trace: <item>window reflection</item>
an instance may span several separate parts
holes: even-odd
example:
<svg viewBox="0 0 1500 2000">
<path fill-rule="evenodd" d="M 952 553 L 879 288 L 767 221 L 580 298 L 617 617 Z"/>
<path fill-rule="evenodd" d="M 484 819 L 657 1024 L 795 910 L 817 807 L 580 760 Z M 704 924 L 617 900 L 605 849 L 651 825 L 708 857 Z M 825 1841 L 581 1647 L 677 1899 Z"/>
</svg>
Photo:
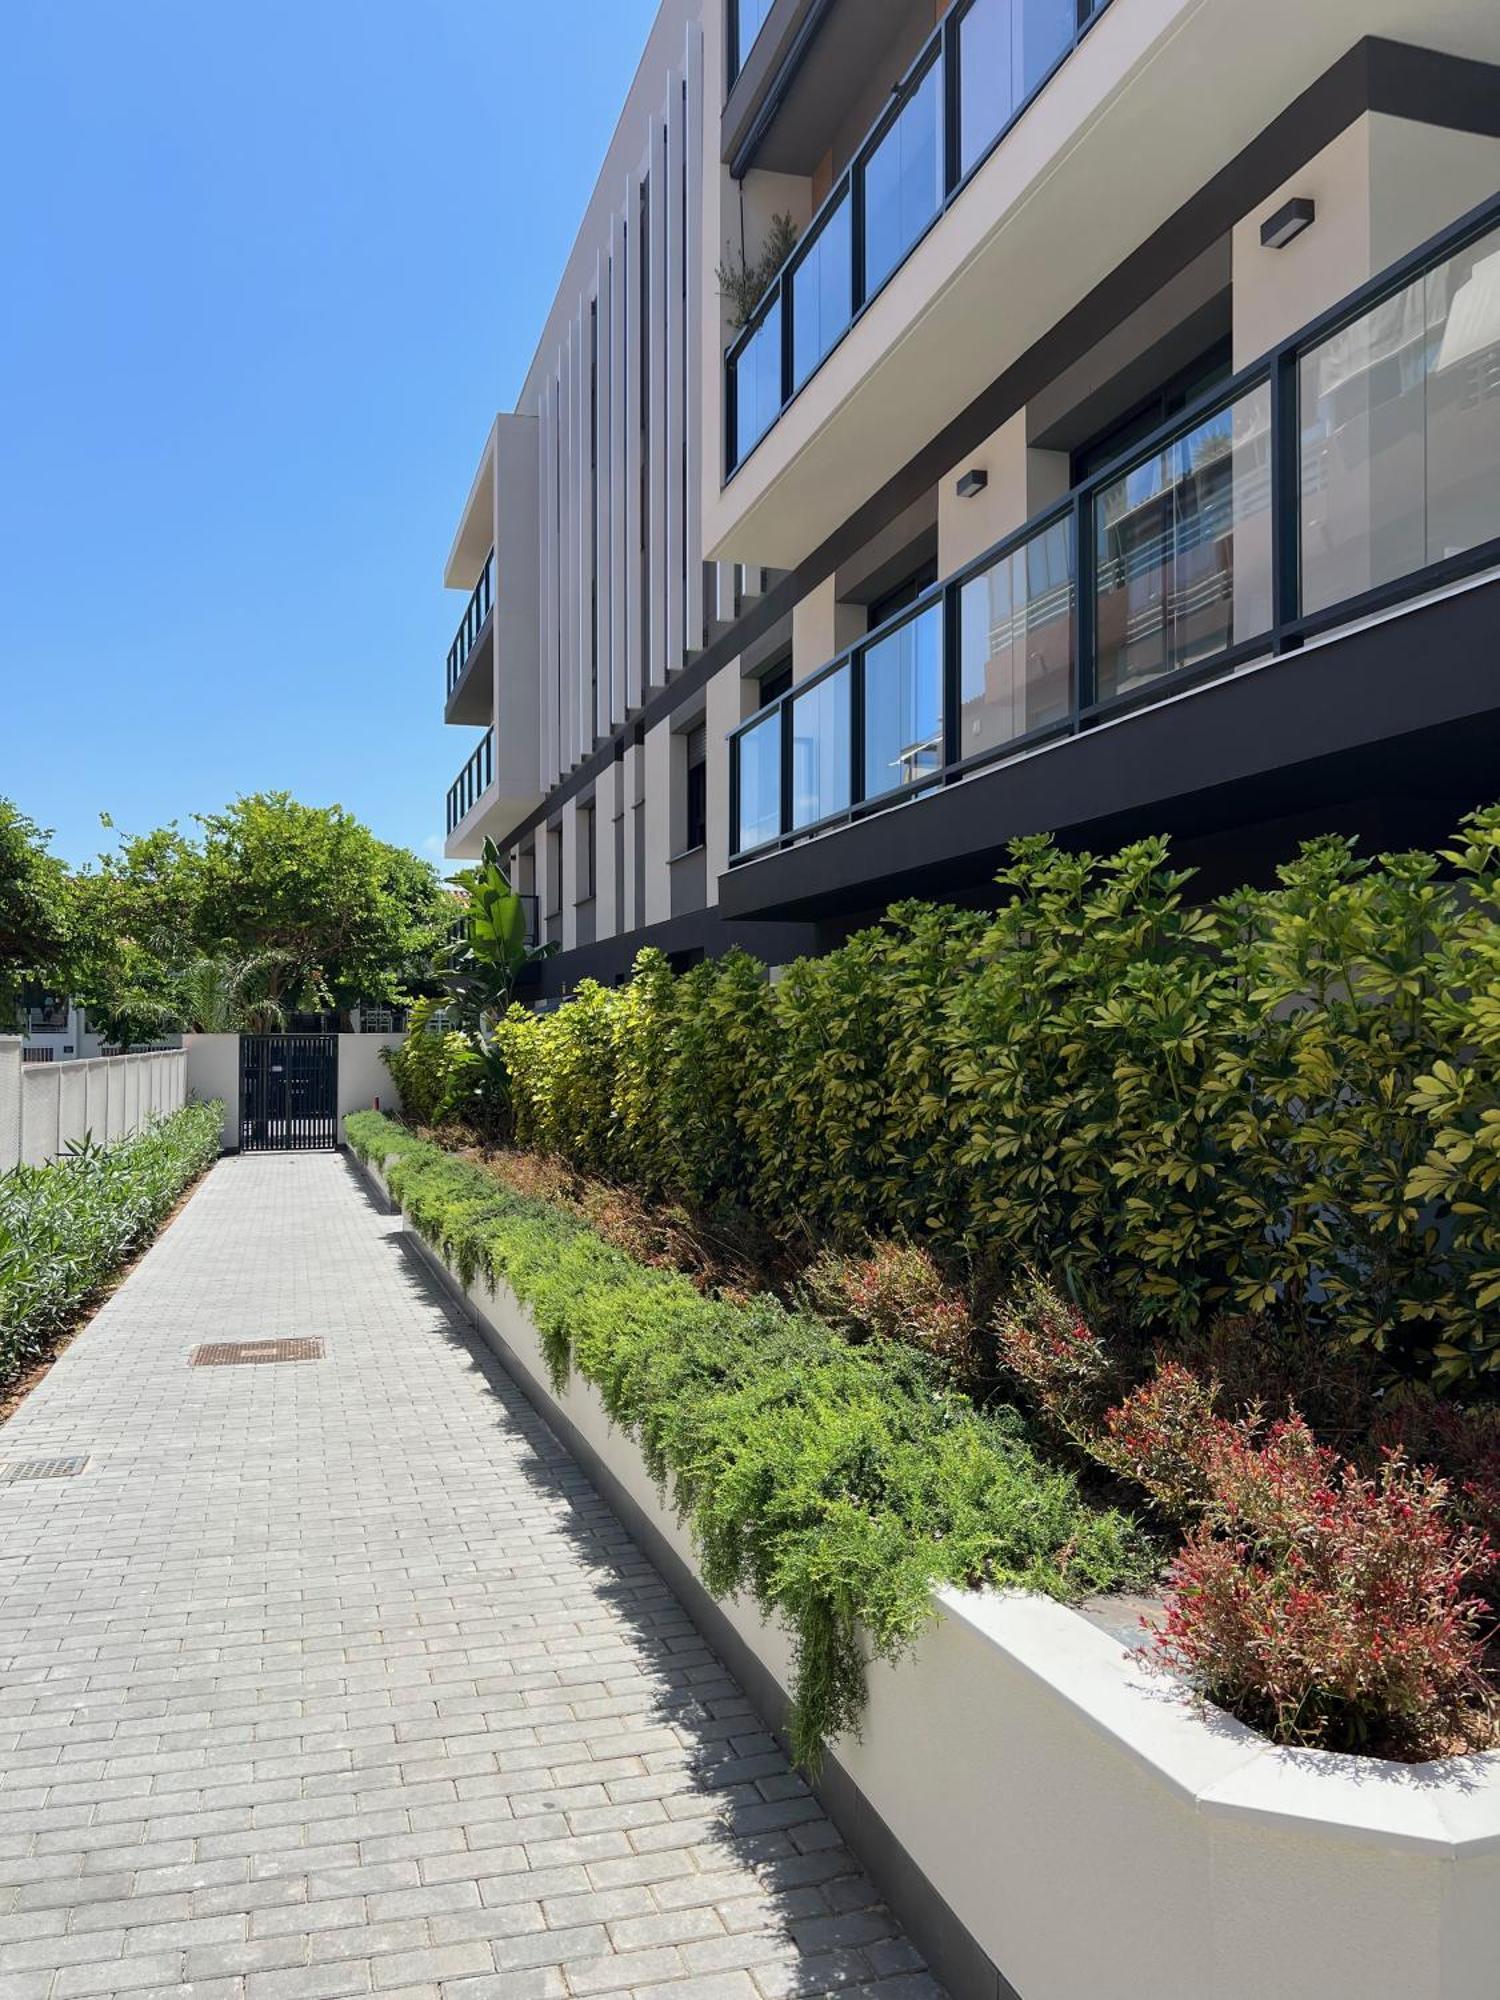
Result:
<svg viewBox="0 0 1500 2000">
<path fill-rule="evenodd" d="M 778 298 L 768 309 L 760 325 L 734 359 L 734 436 L 736 465 L 744 458 L 778 416 L 781 406 L 781 304 Z"/>
<path fill-rule="evenodd" d="M 733 42 L 736 75 L 748 57 L 770 11 L 772 0 L 728 0 L 733 11 L 735 24 Z"/>
<path fill-rule="evenodd" d="M 1500 535 L 1500 231 L 1493 231 L 1305 353 L 1300 360 L 1302 609 L 1312 613 Z"/>
<path fill-rule="evenodd" d="M 792 276 L 793 386 L 800 388 L 848 326 L 851 316 L 851 204 L 845 197 L 828 217 L 814 242 L 806 252 Z"/>
<path fill-rule="evenodd" d="M 991 750 L 1068 715 L 1072 698 L 1075 604 L 1072 521 L 1062 519 L 962 586 L 960 597 L 960 701 L 958 755 L 961 760 Z"/>
<path fill-rule="evenodd" d="M 778 838 L 780 831 L 782 714 L 778 709 L 737 737 L 735 750 L 738 760 L 738 804 L 737 851 L 747 851 Z"/>
<path fill-rule="evenodd" d="M 864 653 L 864 796 L 868 799 L 911 784 L 938 772 L 943 766 L 942 636 L 944 609 L 939 601 L 885 638 L 870 645 Z"/>
<path fill-rule="evenodd" d="M 960 22 L 960 169 L 966 175 L 1073 42 L 1076 0 L 977 0 Z"/>
<path fill-rule="evenodd" d="M 882 140 L 864 163 L 864 293 L 867 298 L 878 289 L 940 209 L 943 192 L 941 127 L 941 67 L 934 63 L 916 87 Z"/>
<path fill-rule="evenodd" d="M 1264 383 L 1110 482 L 1095 499 L 1097 696 L 1106 700 L 1263 633 L 1271 624 L 1270 557 L 1270 389 Z"/>
<path fill-rule="evenodd" d="M 795 829 L 808 826 L 847 809 L 850 802 L 850 677 L 847 665 L 787 704 L 792 720 L 792 824 Z"/>
</svg>

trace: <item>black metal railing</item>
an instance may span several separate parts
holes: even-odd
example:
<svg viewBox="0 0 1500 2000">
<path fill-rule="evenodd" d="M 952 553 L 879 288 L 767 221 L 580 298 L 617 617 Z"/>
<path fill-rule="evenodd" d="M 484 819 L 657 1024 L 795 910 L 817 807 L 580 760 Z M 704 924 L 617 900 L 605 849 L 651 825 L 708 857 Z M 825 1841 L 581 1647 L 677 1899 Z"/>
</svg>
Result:
<svg viewBox="0 0 1500 2000">
<path fill-rule="evenodd" d="M 491 549 L 447 656 L 447 692 L 451 697 L 492 609 L 494 579 L 495 555 Z"/>
<path fill-rule="evenodd" d="M 731 860 L 740 860 L 966 776 L 973 770 L 1302 643 L 1306 637 L 1500 562 L 1500 195 L 1402 260 L 916 601 L 730 736 Z"/>
<path fill-rule="evenodd" d="M 489 728 L 449 790 L 447 801 L 447 830 L 450 835 L 492 785 L 494 776 L 494 730 Z"/>
<path fill-rule="evenodd" d="M 22 1064 L 35 1064 L 48 1063 L 55 1060 L 55 1050 L 50 1047 L 22 1047 Z"/>
<path fill-rule="evenodd" d="M 932 35 L 725 357 L 725 476 L 730 478 L 972 177 L 1107 6 L 1109 0 L 961 0 Z"/>
</svg>

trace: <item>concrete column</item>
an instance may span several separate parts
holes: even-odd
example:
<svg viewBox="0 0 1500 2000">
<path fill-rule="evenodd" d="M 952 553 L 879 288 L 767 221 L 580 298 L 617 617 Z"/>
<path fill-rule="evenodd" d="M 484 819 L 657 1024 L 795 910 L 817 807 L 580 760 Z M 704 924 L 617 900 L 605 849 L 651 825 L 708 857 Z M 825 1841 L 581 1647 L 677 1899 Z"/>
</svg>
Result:
<svg viewBox="0 0 1500 2000">
<path fill-rule="evenodd" d="M 1237 224 L 1232 232 L 1234 366 L 1241 368 L 1491 194 L 1500 180 L 1500 139 L 1438 128 L 1380 113 L 1368 113 L 1357 120 Z M 1281 250 L 1260 243 L 1261 223 L 1294 196 L 1311 197 L 1317 209 L 1313 224 Z"/>
<path fill-rule="evenodd" d="M 649 926 L 669 919 L 671 912 L 670 867 L 673 778 L 673 732 L 669 722 L 663 722 L 647 732 L 644 747 L 644 794 L 643 833 L 645 849 L 644 923 Z"/>
<path fill-rule="evenodd" d="M 622 767 L 613 761 L 600 773 L 595 786 L 595 937 L 599 941 L 615 936 L 619 927 L 616 845 L 616 821 L 619 810 L 619 779 Z"/>
<path fill-rule="evenodd" d="M 829 576 L 793 608 L 793 680 L 800 681 L 812 676 L 862 636 L 867 628 L 866 607 L 838 600 L 836 577 Z"/>
<path fill-rule="evenodd" d="M 1066 453 L 1034 449 L 1027 445 L 1027 413 L 1023 408 L 945 474 L 938 487 L 938 575 L 944 579 L 1065 495 L 1069 487 L 1070 464 Z M 980 492 L 964 499 L 957 494 L 958 480 L 971 469 L 984 473 L 987 483 Z"/>
<path fill-rule="evenodd" d="M 577 905 L 580 887 L 578 840 L 578 810 L 576 797 L 564 801 L 561 811 L 563 880 L 561 904 L 562 912 L 562 940 L 564 951 L 575 948 L 578 941 Z"/>
</svg>

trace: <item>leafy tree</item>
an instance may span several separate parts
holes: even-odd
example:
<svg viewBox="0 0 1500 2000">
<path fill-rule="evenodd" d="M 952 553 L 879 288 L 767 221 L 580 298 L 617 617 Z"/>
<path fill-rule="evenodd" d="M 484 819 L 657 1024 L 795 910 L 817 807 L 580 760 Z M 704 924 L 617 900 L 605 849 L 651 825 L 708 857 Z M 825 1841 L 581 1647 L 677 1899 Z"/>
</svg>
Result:
<svg viewBox="0 0 1500 2000">
<path fill-rule="evenodd" d="M 55 977 L 63 967 L 69 940 L 66 876 L 63 864 L 47 850 L 49 836 L 7 799 L 0 797 L 0 1028 L 13 1018 L 23 985 Z"/>
<path fill-rule="evenodd" d="M 124 836 L 116 853 L 100 855 L 97 866 L 73 877 L 69 885 L 74 943 L 71 988 L 108 1039 L 126 1044 L 155 1038 L 185 1026 L 180 988 L 182 970 L 196 957 L 195 920 L 201 894 L 200 849 L 174 823 L 143 835 Z"/>
<path fill-rule="evenodd" d="M 432 866 L 383 842 L 343 807 L 311 808 L 278 791 L 242 797 L 221 813 L 199 818 L 204 831 L 194 931 L 200 946 L 262 956 L 269 969 L 265 997 L 272 1005 L 394 1003 L 403 999 L 410 978 L 430 964 L 452 913 Z"/>
</svg>

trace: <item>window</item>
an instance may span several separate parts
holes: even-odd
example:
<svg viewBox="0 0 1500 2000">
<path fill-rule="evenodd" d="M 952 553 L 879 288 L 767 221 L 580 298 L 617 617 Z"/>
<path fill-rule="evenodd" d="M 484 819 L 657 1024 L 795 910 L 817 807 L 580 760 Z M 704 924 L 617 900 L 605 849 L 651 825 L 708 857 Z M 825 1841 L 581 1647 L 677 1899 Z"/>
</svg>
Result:
<svg viewBox="0 0 1500 2000">
<path fill-rule="evenodd" d="M 706 728 L 700 724 L 688 734 L 687 751 L 684 852 L 707 845 L 707 749 Z"/>
<path fill-rule="evenodd" d="M 546 892 L 547 914 L 549 918 L 560 915 L 562 906 L 562 832 L 560 826 L 549 827 L 546 832 L 546 850 L 547 872 Z"/>
<path fill-rule="evenodd" d="M 901 581 L 884 592 L 869 604 L 867 616 L 868 629 L 873 631 L 913 603 L 937 581 L 937 560 L 935 556 L 921 564 Z"/>
<path fill-rule="evenodd" d="M 790 691 L 793 684 L 793 667 L 791 657 L 787 656 L 764 673 L 758 683 L 758 706 L 766 706 Z"/>
<path fill-rule="evenodd" d="M 1212 345 L 1185 368 L 1169 378 L 1160 388 L 1074 450 L 1071 457 L 1071 482 L 1079 485 L 1130 451 L 1197 400 L 1207 396 L 1231 379 L 1233 372 L 1231 344 L 1227 338 Z"/>
<path fill-rule="evenodd" d="M 943 160 L 941 102 L 942 69 L 935 61 L 908 97 L 889 128 L 864 162 L 862 170 L 865 211 L 863 296 L 867 298 L 877 291 L 937 214 L 943 201 Z"/>
<path fill-rule="evenodd" d="M 577 818 L 578 864 L 578 902 L 592 901 L 596 894 L 596 812 L 593 805 L 579 807 Z"/>
</svg>

